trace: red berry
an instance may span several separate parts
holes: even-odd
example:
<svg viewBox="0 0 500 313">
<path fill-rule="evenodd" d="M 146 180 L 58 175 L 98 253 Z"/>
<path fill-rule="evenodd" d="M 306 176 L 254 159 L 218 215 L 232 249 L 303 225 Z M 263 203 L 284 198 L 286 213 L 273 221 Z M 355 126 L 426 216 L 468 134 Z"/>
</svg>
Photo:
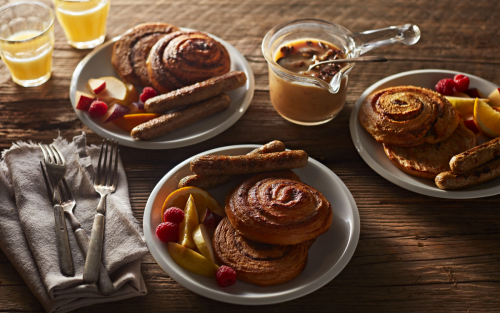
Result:
<svg viewBox="0 0 500 313">
<path fill-rule="evenodd" d="M 164 214 L 164 220 L 165 222 L 180 223 L 183 221 L 185 213 L 179 208 L 175 207 L 171 207 L 167 209 Z"/>
<path fill-rule="evenodd" d="M 236 283 L 236 271 L 234 270 L 230 267 L 223 265 L 217 270 L 216 275 L 217 282 L 219 286 L 224 287 L 230 286 Z"/>
<path fill-rule="evenodd" d="M 158 95 L 156 91 L 151 87 L 145 87 L 143 90 L 142 94 L 140 96 L 140 100 L 144 103 L 149 99 Z"/>
<path fill-rule="evenodd" d="M 458 92 L 466 92 L 469 86 L 469 78 L 466 76 L 462 74 L 458 74 L 454 76 L 455 90 Z"/>
<path fill-rule="evenodd" d="M 93 101 L 89 108 L 88 112 L 91 117 L 95 118 L 99 117 L 103 115 L 107 112 L 108 108 L 108 107 L 106 103 L 102 101 L 96 100 L 97 101 Z"/>
<path fill-rule="evenodd" d="M 170 222 L 164 222 L 157 226 L 156 230 L 156 234 L 161 241 L 165 242 L 177 242 L 179 238 L 179 224 Z"/>
<path fill-rule="evenodd" d="M 453 90 L 455 86 L 455 83 L 453 79 L 452 79 L 446 78 L 448 79 L 442 79 L 436 84 L 435 89 L 435 90 L 443 95 L 447 95 L 449 96 L 453 95 Z"/>
</svg>

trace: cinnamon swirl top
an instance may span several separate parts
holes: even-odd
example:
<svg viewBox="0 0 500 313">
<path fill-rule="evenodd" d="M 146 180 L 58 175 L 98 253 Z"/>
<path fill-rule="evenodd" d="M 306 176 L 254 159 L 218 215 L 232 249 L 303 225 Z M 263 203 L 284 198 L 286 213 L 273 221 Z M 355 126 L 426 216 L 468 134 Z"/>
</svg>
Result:
<svg viewBox="0 0 500 313">
<path fill-rule="evenodd" d="M 235 231 L 228 219 L 224 218 L 219 224 L 216 230 L 213 241 L 214 252 L 217 260 L 220 264 L 229 266 L 237 272 L 237 279 L 256 284 L 260 286 L 269 286 L 284 283 L 294 278 L 301 273 L 307 263 L 308 253 L 308 242 L 290 246 L 274 245 L 256 242 L 245 238 Z"/>
<path fill-rule="evenodd" d="M 401 86 L 399 87 L 392 87 L 377 91 L 369 95 L 362 104 L 359 113 L 359 119 L 364 128 L 379 142 L 391 145 L 403 147 L 416 146 L 425 143 L 437 143 L 449 137 L 457 127 L 461 117 L 445 97 L 429 89 L 411 86 Z"/>
<path fill-rule="evenodd" d="M 224 46 L 206 34 L 198 31 L 186 32 L 181 31 L 166 36 L 159 40 L 152 48 L 147 62 L 148 70 L 148 74 L 155 88 L 163 93 L 206 80 L 212 77 L 219 76 L 230 71 L 230 58 L 228 53 Z"/>
<path fill-rule="evenodd" d="M 244 181 L 227 196 L 225 208 L 227 216 L 234 228 L 244 236 L 252 240 L 260 242 L 281 245 L 292 245 L 308 241 L 326 232 L 330 227 L 333 217 L 331 205 L 319 191 L 299 181 L 297 176 L 292 171 L 283 171 L 255 175 Z"/>
</svg>

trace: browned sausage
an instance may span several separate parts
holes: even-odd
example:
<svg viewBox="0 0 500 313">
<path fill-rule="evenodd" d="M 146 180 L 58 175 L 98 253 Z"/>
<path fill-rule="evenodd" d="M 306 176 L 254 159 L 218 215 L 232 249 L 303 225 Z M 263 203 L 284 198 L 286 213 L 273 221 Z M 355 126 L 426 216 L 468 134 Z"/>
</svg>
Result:
<svg viewBox="0 0 500 313">
<path fill-rule="evenodd" d="M 132 138 L 136 140 L 148 140 L 162 135 L 177 129 L 183 127 L 228 108 L 230 104 L 230 97 L 226 94 L 222 94 L 220 95 L 192 105 L 186 108 L 176 112 L 164 115 L 137 126 L 131 131 Z"/>
<path fill-rule="evenodd" d="M 208 79 L 208 80 L 178 89 L 171 92 L 153 97 L 147 100 L 144 105 L 146 112 L 153 113 L 162 113 L 169 110 L 208 99 L 220 94 L 240 87 L 245 85 L 247 78 L 245 72 L 235 71 L 226 74 Z"/>
<path fill-rule="evenodd" d="M 184 188 L 182 187 L 192 186 L 197 187 L 203 189 L 209 189 L 217 187 L 225 184 L 240 177 L 240 175 L 190 175 L 181 179 L 178 185 L 178 188 Z M 280 152 L 285 150 L 284 144 L 280 141 L 276 140 L 268 143 L 248 153 L 247 155 L 261 154 L 268 153 L 276 152 Z"/>
<path fill-rule="evenodd" d="M 449 190 L 458 189 L 469 187 L 475 185 L 486 182 L 500 176 L 500 156 L 490 161 L 468 171 L 460 174 L 456 174 L 450 171 L 441 173 L 436 176 L 435 181 L 436 185 L 441 189 Z"/>
<path fill-rule="evenodd" d="M 450 167 L 454 173 L 463 173 L 468 171 L 474 168 L 491 160 L 500 154 L 500 137 L 496 138 L 483 144 L 461 153 L 453 157 L 450 161 Z"/>
<path fill-rule="evenodd" d="M 232 175 L 271 171 L 298 168 L 307 166 L 308 157 L 307 152 L 300 150 L 288 151 L 264 154 L 236 156 L 203 156 L 195 157 L 191 162 L 191 171 L 196 174 L 201 175 Z"/>
</svg>

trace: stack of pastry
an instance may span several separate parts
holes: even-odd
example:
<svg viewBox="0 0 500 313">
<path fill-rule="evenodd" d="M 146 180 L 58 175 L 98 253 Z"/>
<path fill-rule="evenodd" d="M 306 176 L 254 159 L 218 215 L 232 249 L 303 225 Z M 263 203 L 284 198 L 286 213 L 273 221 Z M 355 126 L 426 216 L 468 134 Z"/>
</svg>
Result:
<svg viewBox="0 0 500 313">
<path fill-rule="evenodd" d="M 333 216 L 331 205 L 319 191 L 301 182 L 299 177 L 291 171 L 287 170 L 258 174 L 246 179 L 227 196 L 225 208 L 227 215 L 218 226 L 213 239 L 214 252 L 218 263 L 232 267 L 237 273 L 238 279 L 262 286 L 267 286 L 285 283 L 300 274 L 306 265 L 308 256 L 308 250 L 315 238 L 327 231 L 331 225 Z"/>
<path fill-rule="evenodd" d="M 429 89 L 411 86 L 401 86 L 383 89 L 370 94 L 362 104 L 359 114 L 360 121 L 364 128 L 379 142 L 383 143 L 385 152 L 393 164 L 402 170 L 412 175 L 433 180 L 440 173 L 450 170 L 449 162 L 452 157 L 477 145 L 477 140 L 474 133 L 465 127 L 458 113 L 444 96 Z"/>
</svg>

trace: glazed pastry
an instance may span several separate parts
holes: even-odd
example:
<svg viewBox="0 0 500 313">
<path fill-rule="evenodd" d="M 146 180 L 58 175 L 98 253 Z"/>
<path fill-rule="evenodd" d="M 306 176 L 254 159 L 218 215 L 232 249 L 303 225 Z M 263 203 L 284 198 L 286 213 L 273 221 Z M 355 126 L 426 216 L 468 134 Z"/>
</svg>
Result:
<svg viewBox="0 0 500 313">
<path fill-rule="evenodd" d="M 290 171 L 279 171 L 254 175 L 244 181 L 226 196 L 225 210 L 230 222 L 236 230 L 248 239 L 259 242 L 281 245 L 293 245 L 311 240 L 328 231 L 333 219 L 333 212 L 330 204 L 319 191 L 301 182 L 297 175 Z"/>
<path fill-rule="evenodd" d="M 152 46 L 162 37 L 167 34 L 179 31 L 178 27 L 164 23 L 148 23 L 141 24 L 129 30 L 121 36 L 121 38 L 114 44 L 111 61 L 115 69 L 124 81 L 135 85 L 152 86 L 147 72 L 146 61 Z"/>
<path fill-rule="evenodd" d="M 399 87 L 392 87 L 374 92 L 368 96 L 362 104 L 359 113 L 359 118 L 362 125 L 377 141 L 390 145 L 404 147 L 416 146 L 425 143 L 436 143 L 444 140 L 450 136 L 457 127 L 461 117 L 445 97 L 440 94 L 429 89 L 411 86 L 401 86 Z"/>
<path fill-rule="evenodd" d="M 308 256 L 308 248 L 309 242 L 286 246 L 280 245 L 274 245 L 256 242 L 247 239 L 236 232 L 227 218 L 224 218 L 219 224 L 216 230 L 213 240 L 214 253 L 219 264 L 229 266 L 236 271 L 238 279 L 247 282 L 262 286 L 269 286 L 284 283 L 291 280 L 300 274 L 306 265 Z"/>
<path fill-rule="evenodd" d="M 461 121 L 459 125 L 452 135 L 443 141 L 436 144 L 431 144 L 425 143 L 421 145 L 412 147 L 398 147 L 384 144 L 384 151 L 391 161 L 396 167 L 409 174 L 420 177 L 434 180 L 437 175 L 442 172 L 450 171 L 450 160 L 453 156 L 477 146 L 477 139 L 474 133 L 467 128 Z"/>
<path fill-rule="evenodd" d="M 230 68 L 230 58 L 228 53 L 224 46 L 206 34 L 198 31 L 191 32 L 176 32 L 162 38 L 154 45 L 150 52 L 147 62 L 147 66 L 148 74 L 154 88 L 161 93 L 166 93 L 170 91 L 215 77 L 229 72 Z"/>
</svg>

